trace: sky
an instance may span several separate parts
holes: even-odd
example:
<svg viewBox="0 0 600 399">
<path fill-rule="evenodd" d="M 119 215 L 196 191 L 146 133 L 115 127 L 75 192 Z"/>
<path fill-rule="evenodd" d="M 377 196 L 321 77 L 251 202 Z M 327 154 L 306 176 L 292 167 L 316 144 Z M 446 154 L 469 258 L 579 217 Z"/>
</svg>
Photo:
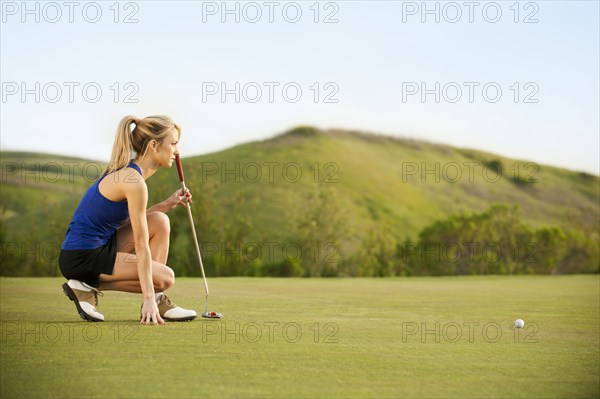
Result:
<svg viewBox="0 0 600 399">
<path fill-rule="evenodd" d="M 197 1 L 73 2 L 1 1 L 0 76 L 2 82 L 0 128 L 2 149 L 48 152 L 108 161 L 117 125 L 122 116 L 170 115 L 183 129 L 180 147 L 181 156 L 199 155 L 225 149 L 244 142 L 266 139 L 298 125 L 350 129 L 450 144 L 454 146 L 479 149 L 519 159 L 600 174 L 599 1 L 478 2 L 344 1 L 313 1 L 201 2 Z"/>
</svg>

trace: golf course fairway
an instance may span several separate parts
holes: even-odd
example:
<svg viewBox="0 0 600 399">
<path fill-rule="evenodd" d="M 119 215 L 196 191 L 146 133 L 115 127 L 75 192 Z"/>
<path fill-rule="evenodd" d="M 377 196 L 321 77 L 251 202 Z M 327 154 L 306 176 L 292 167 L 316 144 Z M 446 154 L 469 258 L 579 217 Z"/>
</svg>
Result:
<svg viewBox="0 0 600 399">
<path fill-rule="evenodd" d="M 224 320 L 201 319 L 164 326 L 139 326 L 140 295 L 108 291 L 100 298 L 99 311 L 107 317 L 104 323 L 83 322 L 61 290 L 62 278 L 0 278 L 1 362 L 1 398 L 25 397 L 68 398 L 92 397 L 179 398 L 204 397 L 404 397 L 416 398 L 503 397 L 598 397 L 600 393 L 599 275 L 573 275 L 569 276 L 506 276 L 425 278 L 339 279 L 209 278 L 211 293 L 209 310 L 224 313 Z M 179 306 L 204 312 L 204 289 L 200 278 L 180 278 L 167 294 Z M 515 330 L 514 320 L 523 318 L 526 327 Z"/>
</svg>

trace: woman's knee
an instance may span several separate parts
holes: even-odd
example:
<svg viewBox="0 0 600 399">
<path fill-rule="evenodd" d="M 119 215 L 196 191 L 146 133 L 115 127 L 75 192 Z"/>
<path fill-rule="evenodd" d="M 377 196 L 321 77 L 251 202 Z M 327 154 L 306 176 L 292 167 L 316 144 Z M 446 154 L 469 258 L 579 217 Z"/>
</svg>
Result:
<svg viewBox="0 0 600 399">
<path fill-rule="evenodd" d="M 168 217 L 165 213 L 159 212 L 152 212 L 147 215 L 149 228 L 155 231 L 170 232 L 170 221 Z"/>
<path fill-rule="evenodd" d="M 156 279 L 154 279 L 154 288 L 159 292 L 165 291 L 170 288 L 174 285 L 175 276 L 173 271 L 169 266 L 164 266 L 164 268 L 161 272 L 159 277 Z"/>
</svg>

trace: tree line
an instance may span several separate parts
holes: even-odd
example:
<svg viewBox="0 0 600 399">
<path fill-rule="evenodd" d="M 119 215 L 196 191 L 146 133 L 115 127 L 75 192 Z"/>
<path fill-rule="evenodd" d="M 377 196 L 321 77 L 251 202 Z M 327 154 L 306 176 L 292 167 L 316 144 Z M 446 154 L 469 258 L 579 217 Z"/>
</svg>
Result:
<svg viewBox="0 0 600 399">
<path fill-rule="evenodd" d="M 246 198 L 241 191 L 229 197 L 218 207 L 228 210 L 226 219 L 215 214 L 217 183 L 207 183 L 202 191 L 194 193 L 193 215 L 200 240 L 205 268 L 209 276 L 335 277 L 339 276 L 358 277 L 417 276 L 509 274 L 560 274 L 600 272 L 600 252 L 598 231 L 551 226 L 535 228 L 522 221 L 518 205 L 494 204 L 487 211 L 450 215 L 427 226 L 415 238 L 398 238 L 382 223 L 376 224 L 360 237 L 348 237 L 348 216 L 339 203 L 338 194 L 334 188 L 316 184 L 304 197 L 298 199 L 303 205 L 288 215 L 290 228 L 275 240 L 260 236 L 250 216 L 240 210 L 242 202 L 256 201 L 255 207 L 261 206 L 257 199 Z M 78 199 L 69 197 L 61 202 L 54 202 L 43 196 L 40 204 L 21 209 L 24 215 L 30 213 L 27 229 L 9 230 L 5 221 L 8 216 L 5 208 L 0 208 L 1 276 L 60 276 L 57 261 L 60 245 Z M 169 263 L 178 276 L 196 276 L 200 274 L 188 223 L 172 223 Z M 175 189 L 166 175 L 157 175 L 150 202 L 166 197 Z"/>
</svg>

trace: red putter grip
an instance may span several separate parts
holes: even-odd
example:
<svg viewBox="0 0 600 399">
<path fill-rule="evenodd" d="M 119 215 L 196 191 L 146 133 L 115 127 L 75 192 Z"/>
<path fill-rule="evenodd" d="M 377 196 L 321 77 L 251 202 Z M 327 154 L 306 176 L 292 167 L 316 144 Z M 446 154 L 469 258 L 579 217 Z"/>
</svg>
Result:
<svg viewBox="0 0 600 399">
<path fill-rule="evenodd" d="M 179 177 L 180 182 L 184 182 L 184 176 L 182 167 L 179 154 L 176 154 L 175 157 L 176 165 Z"/>
</svg>

